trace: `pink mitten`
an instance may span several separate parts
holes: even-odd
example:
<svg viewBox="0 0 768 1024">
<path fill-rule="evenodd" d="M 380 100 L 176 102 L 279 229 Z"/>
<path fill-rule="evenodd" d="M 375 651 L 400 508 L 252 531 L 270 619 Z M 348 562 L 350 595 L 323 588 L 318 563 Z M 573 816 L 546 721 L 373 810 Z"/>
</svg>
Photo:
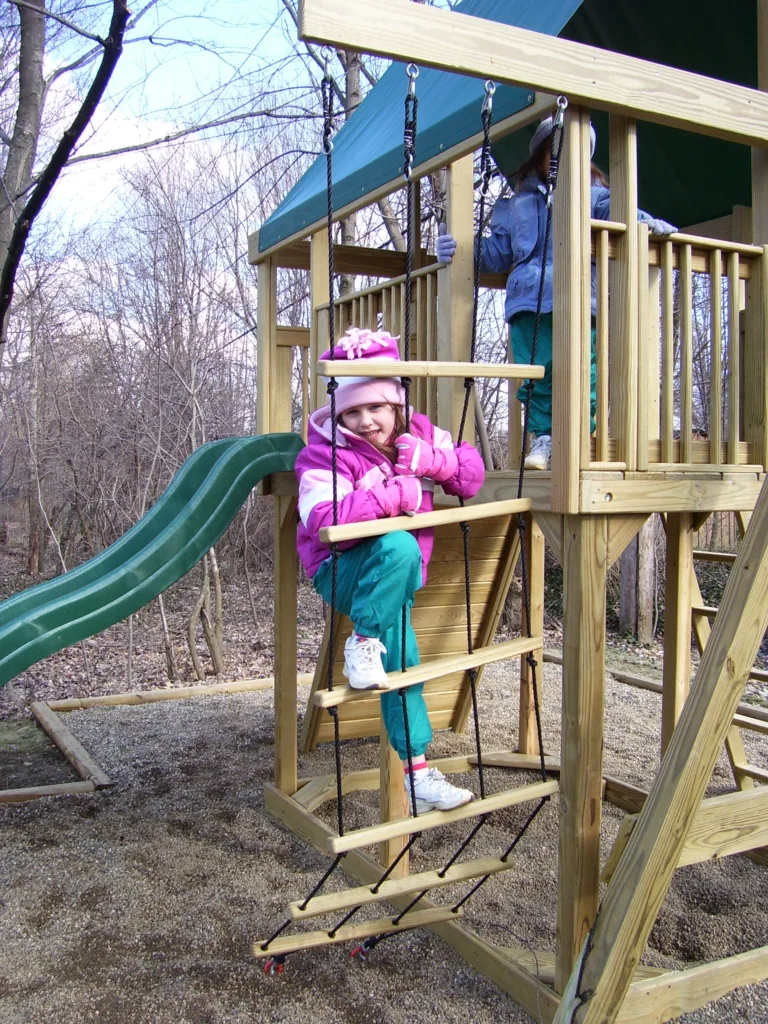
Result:
<svg viewBox="0 0 768 1024">
<path fill-rule="evenodd" d="M 417 511 L 421 503 L 422 497 L 422 488 L 419 478 L 413 477 L 395 476 L 387 482 L 387 491 L 396 492 L 398 509 L 390 514 L 411 514 Z"/>
<path fill-rule="evenodd" d="M 396 473 L 430 478 L 438 482 L 443 482 L 451 478 L 456 472 L 458 465 L 458 459 L 453 449 L 435 448 L 423 439 L 415 437 L 407 432 L 396 439 L 398 458 L 394 468 Z"/>
</svg>

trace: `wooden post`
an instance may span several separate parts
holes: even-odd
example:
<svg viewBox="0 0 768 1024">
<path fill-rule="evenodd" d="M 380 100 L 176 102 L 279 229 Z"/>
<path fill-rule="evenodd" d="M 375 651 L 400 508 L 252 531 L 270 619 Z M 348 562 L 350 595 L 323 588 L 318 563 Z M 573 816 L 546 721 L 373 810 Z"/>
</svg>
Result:
<svg viewBox="0 0 768 1024">
<path fill-rule="evenodd" d="M 297 791 L 297 616 L 297 582 L 296 519 L 297 499 L 292 497 L 274 496 L 274 535 L 275 539 L 274 568 L 274 654 L 275 786 L 290 796 Z"/>
<path fill-rule="evenodd" d="M 464 361 L 469 359 L 471 339 L 474 269 L 473 166 L 473 157 L 472 153 L 450 165 L 447 172 L 446 193 L 446 220 L 448 230 L 457 241 L 457 250 L 451 263 L 438 271 L 438 312 L 437 359 L 444 361 Z M 458 433 L 464 396 L 463 382 L 459 380 L 439 380 L 437 388 L 438 421 L 441 427 L 450 431 L 455 439 Z M 471 398 L 467 421 L 470 426 L 469 437 L 473 436 L 474 410 Z"/>
<path fill-rule="evenodd" d="M 768 245 L 764 245 L 763 257 L 752 262 L 752 274 L 747 284 L 743 370 L 744 400 L 744 439 L 751 445 L 750 460 L 764 466 L 768 464 Z"/>
<path fill-rule="evenodd" d="M 661 747 L 662 755 L 669 743 L 688 695 L 691 670 L 691 575 L 693 571 L 693 513 L 668 513 L 666 520 L 666 580 Z"/>
<path fill-rule="evenodd" d="M 526 514 L 525 556 L 529 585 L 531 615 L 530 630 L 533 636 L 543 636 L 544 618 L 544 570 L 545 544 L 544 535 L 531 514 Z M 521 657 L 520 680 L 519 734 L 518 751 L 525 754 L 540 754 L 540 749 L 535 713 L 533 682 L 533 673 L 525 654 Z M 539 657 L 536 675 L 539 698 L 542 692 L 543 672 L 543 661 Z M 527 627 L 525 603 L 523 599 L 522 603 L 521 632 L 525 635 Z"/>
<path fill-rule="evenodd" d="M 610 314 L 612 351 L 611 374 L 611 432 L 617 441 L 616 458 L 626 463 L 627 471 L 637 469 L 638 365 L 638 234 L 636 229 L 637 215 L 637 146 L 635 121 L 619 115 L 609 115 L 609 128 L 611 199 L 611 219 L 625 223 L 627 230 L 616 238 L 617 255 L 611 266 L 611 293 Z"/>
<path fill-rule="evenodd" d="M 329 299 L 328 232 L 326 227 L 312 234 L 310 241 L 310 295 L 311 317 L 309 359 L 310 387 L 310 412 L 315 410 L 319 405 L 325 404 L 325 395 L 322 385 L 315 372 L 315 365 L 321 354 L 328 348 L 329 314 L 326 310 L 317 311 L 318 305 L 327 304 Z"/>
<path fill-rule="evenodd" d="M 745 683 L 768 623 L 768 488 L 764 485 L 747 534 L 729 578 L 721 608 L 702 658 L 694 689 L 685 706 L 656 779 L 606 893 L 591 941 L 575 968 L 554 1019 L 556 1024 L 611 1024 L 617 1019 L 634 971 L 664 899 L 744 689 Z"/>
<path fill-rule="evenodd" d="M 752 237 L 749 241 L 755 244 L 768 244 L 768 149 L 761 147 L 752 147 Z M 768 0 L 757 0 L 757 46 L 758 90 L 768 91 Z"/>
<path fill-rule="evenodd" d="M 584 395 L 584 374 L 588 381 L 589 367 L 585 363 L 589 334 L 589 307 L 584 308 L 585 289 L 590 279 L 591 251 L 588 155 L 589 121 L 588 113 L 572 105 L 565 113 L 565 141 L 553 218 L 553 335 L 552 512 L 576 513 L 579 506 L 579 473 L 582 463 L 589 461 L 588 424 L 583 423 L 583 411 L 589 400 L 589 387 Z M 587 443 L 584 451 L 584 430 Z"/>
<path fill-rule="evenodd" d="M 258 375 L 257 392 L 257 432 L 263 434 L 271 432 L 272 428 L 271 420 L 272 398 L 274 384 L 272 379 L 274 358 L 277 352 L 276 339 L 276 267 L 272 259 L 266 259 L 259 265 L 258 272 L 257 345 L 257 371 Z"/>
<path fill-rule="evenodd" d="M 599 892 L 604 684 L 606 572 L 607 566 L 607 516 L 565 517 L 563 527 L 564 611 L 560 799 L 559 873 L 557 920 L 556 990 L 562 992 L 597 913 Z"/>
<path fill-rule="evenodd" d="M 382 823 L 408 817 L 409 805 L 404 779 L 403 766 L 397 754 L 391 745 L 385 725 L 382 720 L 380 732 L 380 795 L 379 799 L 380 819 Z M 383 867 L 389 867 L 408 841 L 408 835 L 383 841 L 379 846 L 379 859 Z M 409 870 L 409 857 L 406 853 L 390 877 L 405 877 Z"/>
<path fill-rule="evenodd" d="M 654 611 L 655 557 L 656 519 L 652 514 L 641 528 L 638 535 L 637 596 L 637 640 L 641 643 L 650 644 L 653 640 Z"/>
</svg>

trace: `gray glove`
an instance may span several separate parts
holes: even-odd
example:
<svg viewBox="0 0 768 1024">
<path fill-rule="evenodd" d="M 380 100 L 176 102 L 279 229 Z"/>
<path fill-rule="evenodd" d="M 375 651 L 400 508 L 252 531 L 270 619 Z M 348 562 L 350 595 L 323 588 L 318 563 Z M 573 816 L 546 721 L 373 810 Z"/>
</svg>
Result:
<svg viewBox="0 0 768 1024">
<path fill-rule="evenodd" d="M 453 236 L 447 232 L 447 225 L 442 221 L 438 227 L 438 236 L 436 244 L 436 254 L 438 262 L 445 264 L 450 264 L 457 248 L 457 243 Z"/>
<path fill-rule="evenodd" d="M 649 231 L 650 235 L 664 237 L 678 232 L 678 228 L 663 219 L 656 219 L 652 218 L 648 223 Z"/>
</svg>

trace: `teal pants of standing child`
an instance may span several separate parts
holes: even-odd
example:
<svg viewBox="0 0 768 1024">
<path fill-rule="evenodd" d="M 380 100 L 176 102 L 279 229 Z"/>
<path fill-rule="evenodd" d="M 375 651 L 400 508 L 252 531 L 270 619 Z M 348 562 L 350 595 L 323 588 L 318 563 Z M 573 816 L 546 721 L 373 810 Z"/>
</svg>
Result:
<svg viewBox="0 0 768 1024">
<path fill-rule="evenodd" d="M 354 627 L 361 635 L 379 638 L 387 650 L 381 661 L 386 672 L 399 671 L 402 666 L 402 615 L 406 614 L 405 660 L 406 668 L 420 663 L 416 638 L 411 625 L 411 609 L 416 591 L 422 586 L 421 553 L 416 539 L 408 532 L 395 532 L 365 540 L 338 554 L 336 597 L 336 610 L 351 618 Z M 433 736 L 423 695 L 423 683 L 400 691 L 384 692 L 381 697 L 382 715 L 391 744 L 403 761 L 408 757 L 401 693 L 405 693 L 412 757 L 423 756 Z M 313 579 L 315 589 L 329 605 L 332 595 L 332 564 L 329 558 L 321 566 Z"/>
<path fill-rule="evenodd" d="M 535 359 L 531 358 L 536 315 L 532 312 L 515 314 L 510 323 L 510 337 L 513 359 L 515 363 L 542 365 L 545 371 L 543 379 L 534 381 L 530 399 L 529 432 L 537 436 L 552 434 L 552 397 L 553 391 L 552 368 L 552 313 L 541 314 Z M 596 329 L 593 319 L 591 334 L 591 366 L 590 381 L 591 433 L 595 432 L 596 424 L 594 418 L 596 406 Z M 517 392 L 518 401 L 524 403 L 528 394 L 524 384 Z"/>
</svg>

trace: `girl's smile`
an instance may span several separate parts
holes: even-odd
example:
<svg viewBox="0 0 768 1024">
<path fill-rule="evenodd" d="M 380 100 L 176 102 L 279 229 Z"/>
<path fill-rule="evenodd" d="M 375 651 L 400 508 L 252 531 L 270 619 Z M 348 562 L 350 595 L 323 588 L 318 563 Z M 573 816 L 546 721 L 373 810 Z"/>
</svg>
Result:
<svg viewBox="0 0 768 1024">
<path fill-rule="evenodd" d="M 371 442 L 385 445 L 392 435 L 395 428 L 396 417 L 394 408 L 391 404 L 375 403 L 352 408 L 345 411 L 342 417 L 343 425 L 354 434 Z"/>
</svg>

